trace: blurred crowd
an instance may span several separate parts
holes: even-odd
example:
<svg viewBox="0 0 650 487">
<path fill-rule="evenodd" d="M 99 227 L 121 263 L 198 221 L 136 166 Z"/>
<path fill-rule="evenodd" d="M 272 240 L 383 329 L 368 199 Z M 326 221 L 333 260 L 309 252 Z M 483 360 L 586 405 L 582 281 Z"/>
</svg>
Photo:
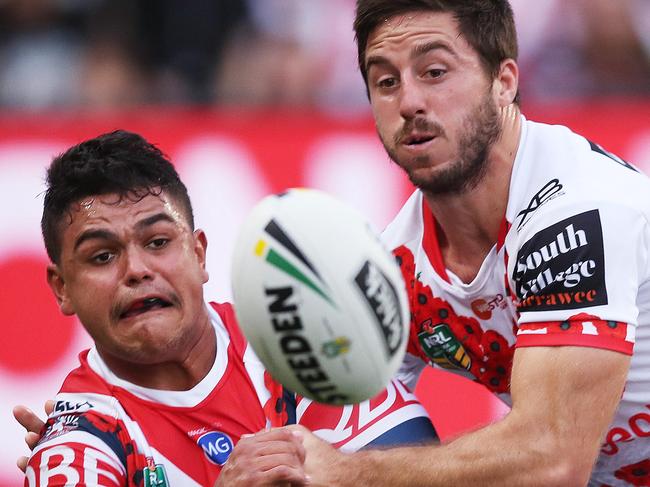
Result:
<svg viewBox="0 0 650 487">
<path fill-rule="evenodd" d="M 99 109 L 143 104 L 278 105 L 319 107 L 325 110 L 366 109 L 364 87 L 356 66 L 356 50 L 351 29 L 355 0 L 0 0 L 0 107 L 38 109 L 69 107 Z M 543 101 L 611 95 L 624 96 L 650 95 L 650 0 L 512 0 L 519 29 L 523 97 Z"/>
</svg>

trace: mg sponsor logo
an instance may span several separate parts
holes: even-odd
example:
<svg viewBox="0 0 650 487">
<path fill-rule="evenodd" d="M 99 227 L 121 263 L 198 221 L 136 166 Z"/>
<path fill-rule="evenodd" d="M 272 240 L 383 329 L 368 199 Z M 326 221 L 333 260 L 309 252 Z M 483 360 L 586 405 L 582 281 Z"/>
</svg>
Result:
<svg viewBox="0 0 650 487">
<path fill-rule="evenodd" d="M 208 460 L 217 465 L 222 466 L 226 463 L 234 447 L 233 442 L 229 436 L 224 433 L 216 431 L 203 434 L 197 441 L 197 444 L 201 447 Z"/>
</svg>

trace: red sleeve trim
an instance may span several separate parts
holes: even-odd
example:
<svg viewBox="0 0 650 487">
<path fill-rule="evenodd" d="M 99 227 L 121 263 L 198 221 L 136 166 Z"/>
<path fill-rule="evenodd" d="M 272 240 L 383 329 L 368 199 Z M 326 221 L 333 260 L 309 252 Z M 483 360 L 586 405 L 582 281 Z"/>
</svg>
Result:
<svg viewBox="0 0 650 487">
<path fill-rule="evenodd" d="M 451 282 L 447 273 L 445 265 L 442 256 L 436 232 L 436 225 L 434 216 L 423 197 L 422 204 L 423 232 L 422 246 L 432 266 L 437 274 L 447 282 Z"/>
<path fill-rule="evenodd" d="M 550 334 L 521 334 L 517 336 L 515 348 L 525 347 L 548 346 L 577 346 L 604 349 L 619 352 L 628 355 L 632 355 L 634 344 L 626 341 L 597 335 L 565 334 L 552 333 Z"/>
<path fill-rule="evenodd" d="M 498 235 L 497 244 L 496 246 L 497 252 L 502 248 L 505 242 L 506 237 L 512 225 L 507 220 L 504 214 L 500 227 Z"/>
</svg>

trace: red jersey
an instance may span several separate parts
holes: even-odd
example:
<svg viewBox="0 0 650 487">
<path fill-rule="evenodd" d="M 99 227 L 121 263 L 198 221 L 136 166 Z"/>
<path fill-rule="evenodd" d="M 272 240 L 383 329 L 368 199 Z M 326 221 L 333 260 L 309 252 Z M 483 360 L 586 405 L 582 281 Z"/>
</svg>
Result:
<svg viewBox="0 0 650 487">
<path fill-rule="evenodd" d="M 25 486 L 80 486 L 84 485 L 115 486 L 188 486 L 213 485 L 241 435 L 257 432 L 265 428 L 295 422 L 296 413 L 293 395 L 283 393 L 282 386 L 272 379 L 248 345 L 236 324 L 230 304 L 214 305 L 209 309 L 217 340 L 217 352 L 213 366 L 205 378 L 189 391 L 162 391 L 141 387 L 123 380 L 110 371 L 94 348 L 79 355 L 81 365 L 69 374 L 56 398 L 55 409 L 48 419 L 43 435 L 30 460 L 26 473 Z M 411 437 L 404 425 L 430 425 L 424 409 L 402 385 L 395 383 L 376 398 L 356 406 L 330 407 L 299 399 L 298 410 L 301 422 L 338 446 L 356 449 L 383 439 L 390 441 L 391 431 L 399 431 Z"/>
</svg>

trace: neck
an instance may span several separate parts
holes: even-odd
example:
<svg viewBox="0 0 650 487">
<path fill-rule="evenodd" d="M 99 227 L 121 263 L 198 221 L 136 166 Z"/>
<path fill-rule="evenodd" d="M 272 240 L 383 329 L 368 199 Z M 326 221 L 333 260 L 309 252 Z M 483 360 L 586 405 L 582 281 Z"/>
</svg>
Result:
<svg viewBox="0 0 650 487">
<path fill-rule="evenodd" d="M 521 119 L 518 107 L 511 105 L 502 110 L 501 117 L 502 133 L 488 154 L 487 169 L 483 178 L 476 186 L 460 194 L 450 195 L 434 195 L 424 192 L 424 198 L 436 218 L 438 239 L 445 266 L 465 282 L 470 282 L 476 275 L 487 254 L 496 243 L 507 205 L 511 175 L 521 132 Z"/>
<path fill-rule="evenodd" d="M 170 359 L 152 364 L 144 364 L 120 358 L 97 347 L 98 352 L 109 368 L 115 375 L 124 380 L 139 386 L 153 389 L 175 391 L 185 391 L 194 387 L 206 376 L 213 366 L 217 349 L 216 334 L 206 310 L 204 310 L 191 338 L 169 354 Z"/>
</svg>

